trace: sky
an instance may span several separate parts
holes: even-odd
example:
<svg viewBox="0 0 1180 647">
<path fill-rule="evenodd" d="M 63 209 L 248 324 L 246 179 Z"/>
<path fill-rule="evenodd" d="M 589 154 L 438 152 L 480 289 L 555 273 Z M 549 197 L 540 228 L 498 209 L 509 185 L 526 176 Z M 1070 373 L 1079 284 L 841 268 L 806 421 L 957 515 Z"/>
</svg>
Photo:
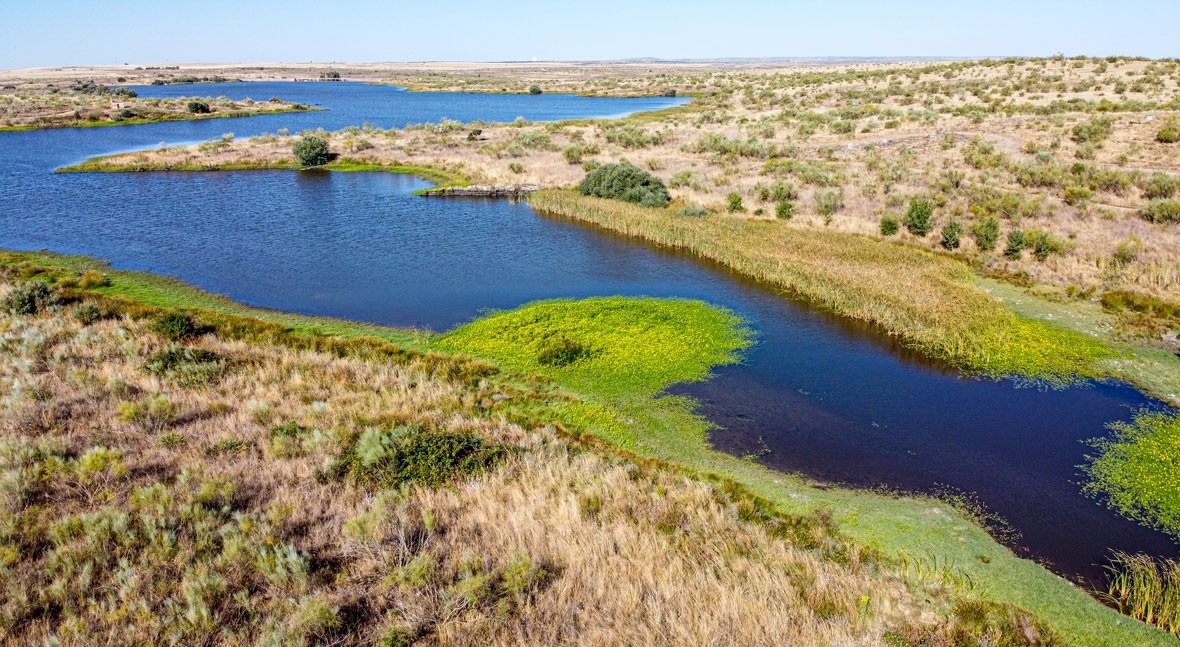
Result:
<svg viewBox="0 0 1180 647">
<path fill-rule="evenodd" d="M 553 2 L 442 0 L 411 2 L 372 0 L 197 1 L 155 0 L 0 0 L 0 69 L 78 65 L 210 62 L 337 62 L 607 60 L 649 57 L 671 59 L 754 57 L 1037 56 L 1057 55 L 1180 57 L 1180 0 L 942 0 L 710 1 L 702 0 Z"/>
</svg>

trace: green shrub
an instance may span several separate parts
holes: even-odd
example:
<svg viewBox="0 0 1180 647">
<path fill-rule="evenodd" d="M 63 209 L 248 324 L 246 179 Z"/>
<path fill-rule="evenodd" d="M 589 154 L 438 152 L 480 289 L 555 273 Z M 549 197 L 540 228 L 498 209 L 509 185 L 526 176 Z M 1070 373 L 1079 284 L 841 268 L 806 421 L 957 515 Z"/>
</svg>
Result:
<svg viewBox="0 0 1180 647">
<path fill-rule="evenodd" d="M 159 317 L 152 326 L 153 330 L 171 341 L 180 341 L 195 336 L 198 330 L 194 321 L 189 315 L 178 312 L 168 312 Z"/>
<path fill-rule="evenodd" d="M 824 217 L 826 222 L 838 211 L 844 206 L 842 189 L 827 191 L 817 191 L 815 194 L 815 200 L 817 212 Z"/>
<path fill-rule="evenodd" d="M 1092 143 L 1097 143 L 1104 140 L 1110 135 L 1113 125 L 1113 120 L 1109 117 L 1098 117 L 1089 122 L 1076 125 L 1072 130 L 1071 138 L 1074 142 L 1079 144 Z"/>
<path fill-rule="evenodd" d="M 742 197 L 739 192 L 730 192 L 727 196 L 727 212 L 734 213 L 745 211 Z"/>
<path fill-rule="evenodd" d="M 974 223 L 971 232 L 978 248 L 983 251 L 990 251 L 994 249 L 999 237 L 1000 231 L 999 220 L 993 216 L 989 216 Z"/>
<path fill-rule="evenodd" d="M 485 443 L 478 436 L 462 433 L 440 432 L 419 432 L 409 427 L 397 427 L 390 430 L 367 429 L 341 459 L 340 465 L 358 482 L 383 487 L 390 487 L 412 482 L 434 487 L 456 477 L 490 469 L 500 462 L 509 452 L 505 447 Z"/>
<path fill-rule="evenodd" d="M 1007 245 L 1004 254 L 1007 258 L 1014 259 L 1019 259 L 1026 245 L 1024 232 L 1020 230 L 1013 230 L 1008 233 L 1007 240 Z"/>
<path fill-rule="evenodd" d="M 524 166 L 518 162 L 512 162 L 508 165 L 509 171 L 515 174 L 522 174 L 525 170 Z"/>
<path fill-rule="evenodd" d="M 543 92 L 541 88 L 537 85 L 534 84 L 529 86 L 528 91 L 529 95 L 539 95 Z"/>
<path fill-rule="evenodd" d="M 1174 197 L 1180 188 L 1180 177 L 1173 176 L 1165 173 L 1156 172 L 1142 186 L 1144 197 L 1149 200 L 1168 199 Z"/>
<path fill-rule="evenodd" d="M 1148 206 L 1139 211 L 1141 217 L 1154 223 L 1180 222 L 1180 200 L 1176 199 L 1169 199 L 1165 200 L 1154 200 L 1150 202 Z"/>
<path fill-rule="evenodd" d="M 930 233 L 933 225 L 932 220 L 934 205 L 930 198 L 920 197 L 911 200 L 903 219 L 903 223 L 909 232 L 917 236 L 924 237 Z"/>
<path fill-rule="evenodd" d="M 8 293 L 0 304 L 3 310 L 12 314 L 27 316 L 34 315 L 43 310 L 59 304 L 60 299 L 50 286 L 42 280 L 31 280 L 15 287 Z"/>
<path fill-rule="evenodd" d="M 956 219 L 952 218 L 943 226 L 941 233 L 942 237 L 941 245 L 948 250 L 953 250 L 960 247 L 963 230 L 962 224 Z"/>
<path fill-rule="evenodd" d="M 581 359 L 591 355 L 590 349 L 582 344 L 563 336 L 559 338 L 549 338 L 542 343 L 538 353 L 537 360 L 543 366 L 561 367 L 568 366 Z"/>
<path fill-rule="evenodd" d="M 190 113 L 197 114 L 208 114 L 212 112 L 211 108 L 207 102 L 194 100 L 187 103 L 187 108 Z"/>
<path fill-rule="evenodd" d="M 894 236 L 899 230 L 899 221 L 893 216 L 886 215 L 881 218 L 879 226 L 881 235 L 886 236 Z"/>
<path fill-rule="evenodd" d="M 1077 207 L 1085 204 L 1094 196 L 1094 191 L 1086 187 L 1072 186 L 1067 186 L 1064 192 L 1064 201 L 1069 205 Z"/>
<path fill-rule="evenodd" d="M 305 135 L 293 144 L 293 151 L 300 164 L 304 167 L 311 167 L 320 166 L 329 162 L 332 158 L 328 143 L 324 138 L 314 135 Z"/>
<path fill-rule="evenodd" d="M 794 207 L 793 203 L 785 200 L 776 203 L 775 212 L 776 218 L 784 220 L 789 220 L 793 217 L 794 211 Z"/>
<path fill-rule="evenodd" d="M 710 211 L 702 207 L 683 207 L 676 213 L 677 217 L 707 217 L 712 215 Z"/>
<path fill-rule="evenodd" d="M 1024 237 L 1026 245 L 1032 249 L 1037 260 L 1042 261 L 1046 260 L 1050 255 L 1064 253 L 1067 248 L 1065 241 L 1044 230 L 1034 229 L 1025 232 Z"/>
<path fill-rule="evenodd" d="M 1156 141 L 1160 143 L 1171 144 L 1180 142 L 1180 122 L 1170 121 L 1170 122 L 1156 134 Z"/>
<path fill-rule="evenodd" d="M 73 315 L 76 321 L 84 325 L 90 325 L 104 318 L 105 312 L 97 304 L 88 301 L 78 304 L 73 310 Z"/>
<path fill-rule="evenodd" d="M 198 348 L 172 347 L 152 356 L 143 368 L 148 372 L 175 381 L 182 385 L 188 386 L 208 383 L 219 377 L 226 367 L 226 360 L 216 353 Z"/>
<path fill-rule="evenodd" d="M 578 186 L 579 192 L 584 195 L 625 201 L 648 207 L 665 207 L 670 200 L 670 196 L 664 183 L 657 177 L 625 161 L 615 164 L 603 165 L 591 171 Z"/>
</svg>

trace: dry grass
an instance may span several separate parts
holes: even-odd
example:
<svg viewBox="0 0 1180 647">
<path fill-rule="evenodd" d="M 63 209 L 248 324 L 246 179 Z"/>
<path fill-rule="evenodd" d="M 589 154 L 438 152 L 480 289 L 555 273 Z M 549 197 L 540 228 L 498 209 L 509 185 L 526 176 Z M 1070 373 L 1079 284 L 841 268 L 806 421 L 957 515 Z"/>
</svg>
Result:
<svg viewBox="0 0 1180 647">
<path fill-rule="evenodd" d="M 842 539 L 824 517 L 788 518 L 771 515 L 747 495 L 566 441 L 549 427 L 524 427 L 508 422 L 502 408 L 534 395 L 464 368 L 468 360 L 406 354 L 329 353 L 291 348 L 280 337 L 249 343 L 208 333 L 172 343 L 151 329 L 151 310 L 99 300 L 29 317 L 0 314 L 0 390 L 6 410 L 0 440 L 0 634 L 7 645 L 54 639 L 67 643 L 340 644 L 417 640 L 428 644 L 617 643 L 716 644 L 880 644 L 887 636 L 942 644 L 963 635 L 1033 639 L 1044 632 L 1026 615 L 1001 607 L 973 607 L 931 584 L 908 583 L 872 552 Z M 380 491 L 347 476 L 339 462 L 373 429 L 402 429 L 401 434 L 465 434 L 510 450 L 498 467 L 457 477 L 439 489 L 412 482 Z M 223 357 L 223 367 L 184 381 L 150 369 L 152 359 L 175 343 L 203 351 L 185 357 Z"/>
</svg>

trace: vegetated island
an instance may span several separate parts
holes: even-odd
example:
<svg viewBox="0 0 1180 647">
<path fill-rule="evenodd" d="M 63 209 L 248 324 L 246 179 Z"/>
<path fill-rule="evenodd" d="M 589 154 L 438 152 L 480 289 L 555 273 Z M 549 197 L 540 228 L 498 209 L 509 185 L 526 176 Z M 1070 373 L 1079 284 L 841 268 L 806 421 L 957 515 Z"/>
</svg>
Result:
<svg viewBox="0 0 1180 647">
<path fill-rule="evenodd" d="M 55 128 L 129 125 L 170 121 L 244 117 L 312 110 L 316 108 L 275 98 L 262 101 L 202 97 L 162 98 L 140 98 L 134 90 L 124 87 L 109 87 L 89 80 L 63 87 L 51 83 L 33 87 L 21 87 L 9 83 L 0 90 L 0 132 L 5 132 Z"/>
<path fill-rule="evenodd" d="M 736 360 L 748 337 L 734 315 L 696 301 L 617 298 L 535 303 L 436 335 L 252 309 L 152 275 L 111 270 L 90 260 L 39 253 L 0 253 L 0 326 L 5 332 L 5 433 L 1 438 L 0 569 L 0 630 L 7 639 L 75 641 L 103 634 L 134 642 L 271 641 L 284 644 L 547 643 L 566 639 L 687 644 L 719 638 L 732 643 L 951 644 L 1175 644 L 1171 636 L 1119 616 L 1037 565 L 1016 558 L 964 515 L 942 502 L 820 488 L 706 447 L 703 423 L 674 398 L 652 397 L 669 383 L 703 378 L 712 366 Z"/>
<path fill-rule="evenodd" d="M 1180 276 L 1180 157 L 1178 151 L 1180 65 L 1170 60 L 1053 58 L 717 71 L 665 68 L 647 78 L 628 67 L 627 92 L 654 94 L 673 89 L 696 96 L 691 105 L 614 120 L 498 124 L 445 121 L 393 130 L 360 125 L 332 133 L 288 133 L 98 158 L 64 171 L 230 170 L 316 166 L 337 170 L 436 169 L 449 185 L 471 181 L 498 189 L 523 185 L 551 188 L 529 196 L 536 207 L 709 257 L 844 315 L 872 322 L 924 352 L 970 371 L 1061 379 L 1109 376 L 1129 380 L 1167 402 L 1180 403 L 1180 308 L 1176 297 Z M 570 190 L 600 165 L 626 161 L 658 178 L 670 191 L 670 205 L 653 207 L 592 198 Z M 422 71 L 417 86 L 452 89 L 461 83 L 456 72 L 439 75 Z M 476 87 L 485 87 L 495 70 L 464 72 Z M 293 148 L 306 142 L 318 146 L 320 155 L 300 160 Z M 593 94 L 611 81 L 592 75 L 580 90 Z M 564 71 L 562 89 L 578 90 Z M 522 84 L 523 72 L 503 81 Z M 545 89 L 545 77 L 526 79 Z"/>
</svg>

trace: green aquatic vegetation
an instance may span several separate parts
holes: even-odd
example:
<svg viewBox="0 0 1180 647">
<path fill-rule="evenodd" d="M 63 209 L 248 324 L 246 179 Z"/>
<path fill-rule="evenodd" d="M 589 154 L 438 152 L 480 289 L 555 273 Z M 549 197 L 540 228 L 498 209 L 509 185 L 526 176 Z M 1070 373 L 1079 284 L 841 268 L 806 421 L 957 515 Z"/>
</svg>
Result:
<svg viewBox="0 0 1180 647">
<path fill-rule="evenodd" d="M 1180 537 L 1180 472 L 1176 468 L 1176 461 L 1180 454 L 1180 415 L 1173 413 L 1145 413 L 1138 414 L 1131 422 L 1113 422 L 1109 426 L 1113 436 L 1091 441 L 1097 452 L 1082 469 L 1091 477 L 1084 489 L 1088 494 L 1105 498 L 1108 505 L 1124 516 Z"/>
<path fill-rule="evenodd" d="M 560 383 L 599 393 L 654 395 L 670 384 L 704 379 L 712 366 L 737 362 L 739 352 L 749 344 L 749 334 L 738 317 L 729 311 L 694 300 L 609 297 L 578 300 L 557 300 L 532 303 L 515 310 L 496 313 L 463 326 L 440 337 L 434 344 L 437 349 L 485 358 L 524 373 L 545 375 Z"/>
</svg>

